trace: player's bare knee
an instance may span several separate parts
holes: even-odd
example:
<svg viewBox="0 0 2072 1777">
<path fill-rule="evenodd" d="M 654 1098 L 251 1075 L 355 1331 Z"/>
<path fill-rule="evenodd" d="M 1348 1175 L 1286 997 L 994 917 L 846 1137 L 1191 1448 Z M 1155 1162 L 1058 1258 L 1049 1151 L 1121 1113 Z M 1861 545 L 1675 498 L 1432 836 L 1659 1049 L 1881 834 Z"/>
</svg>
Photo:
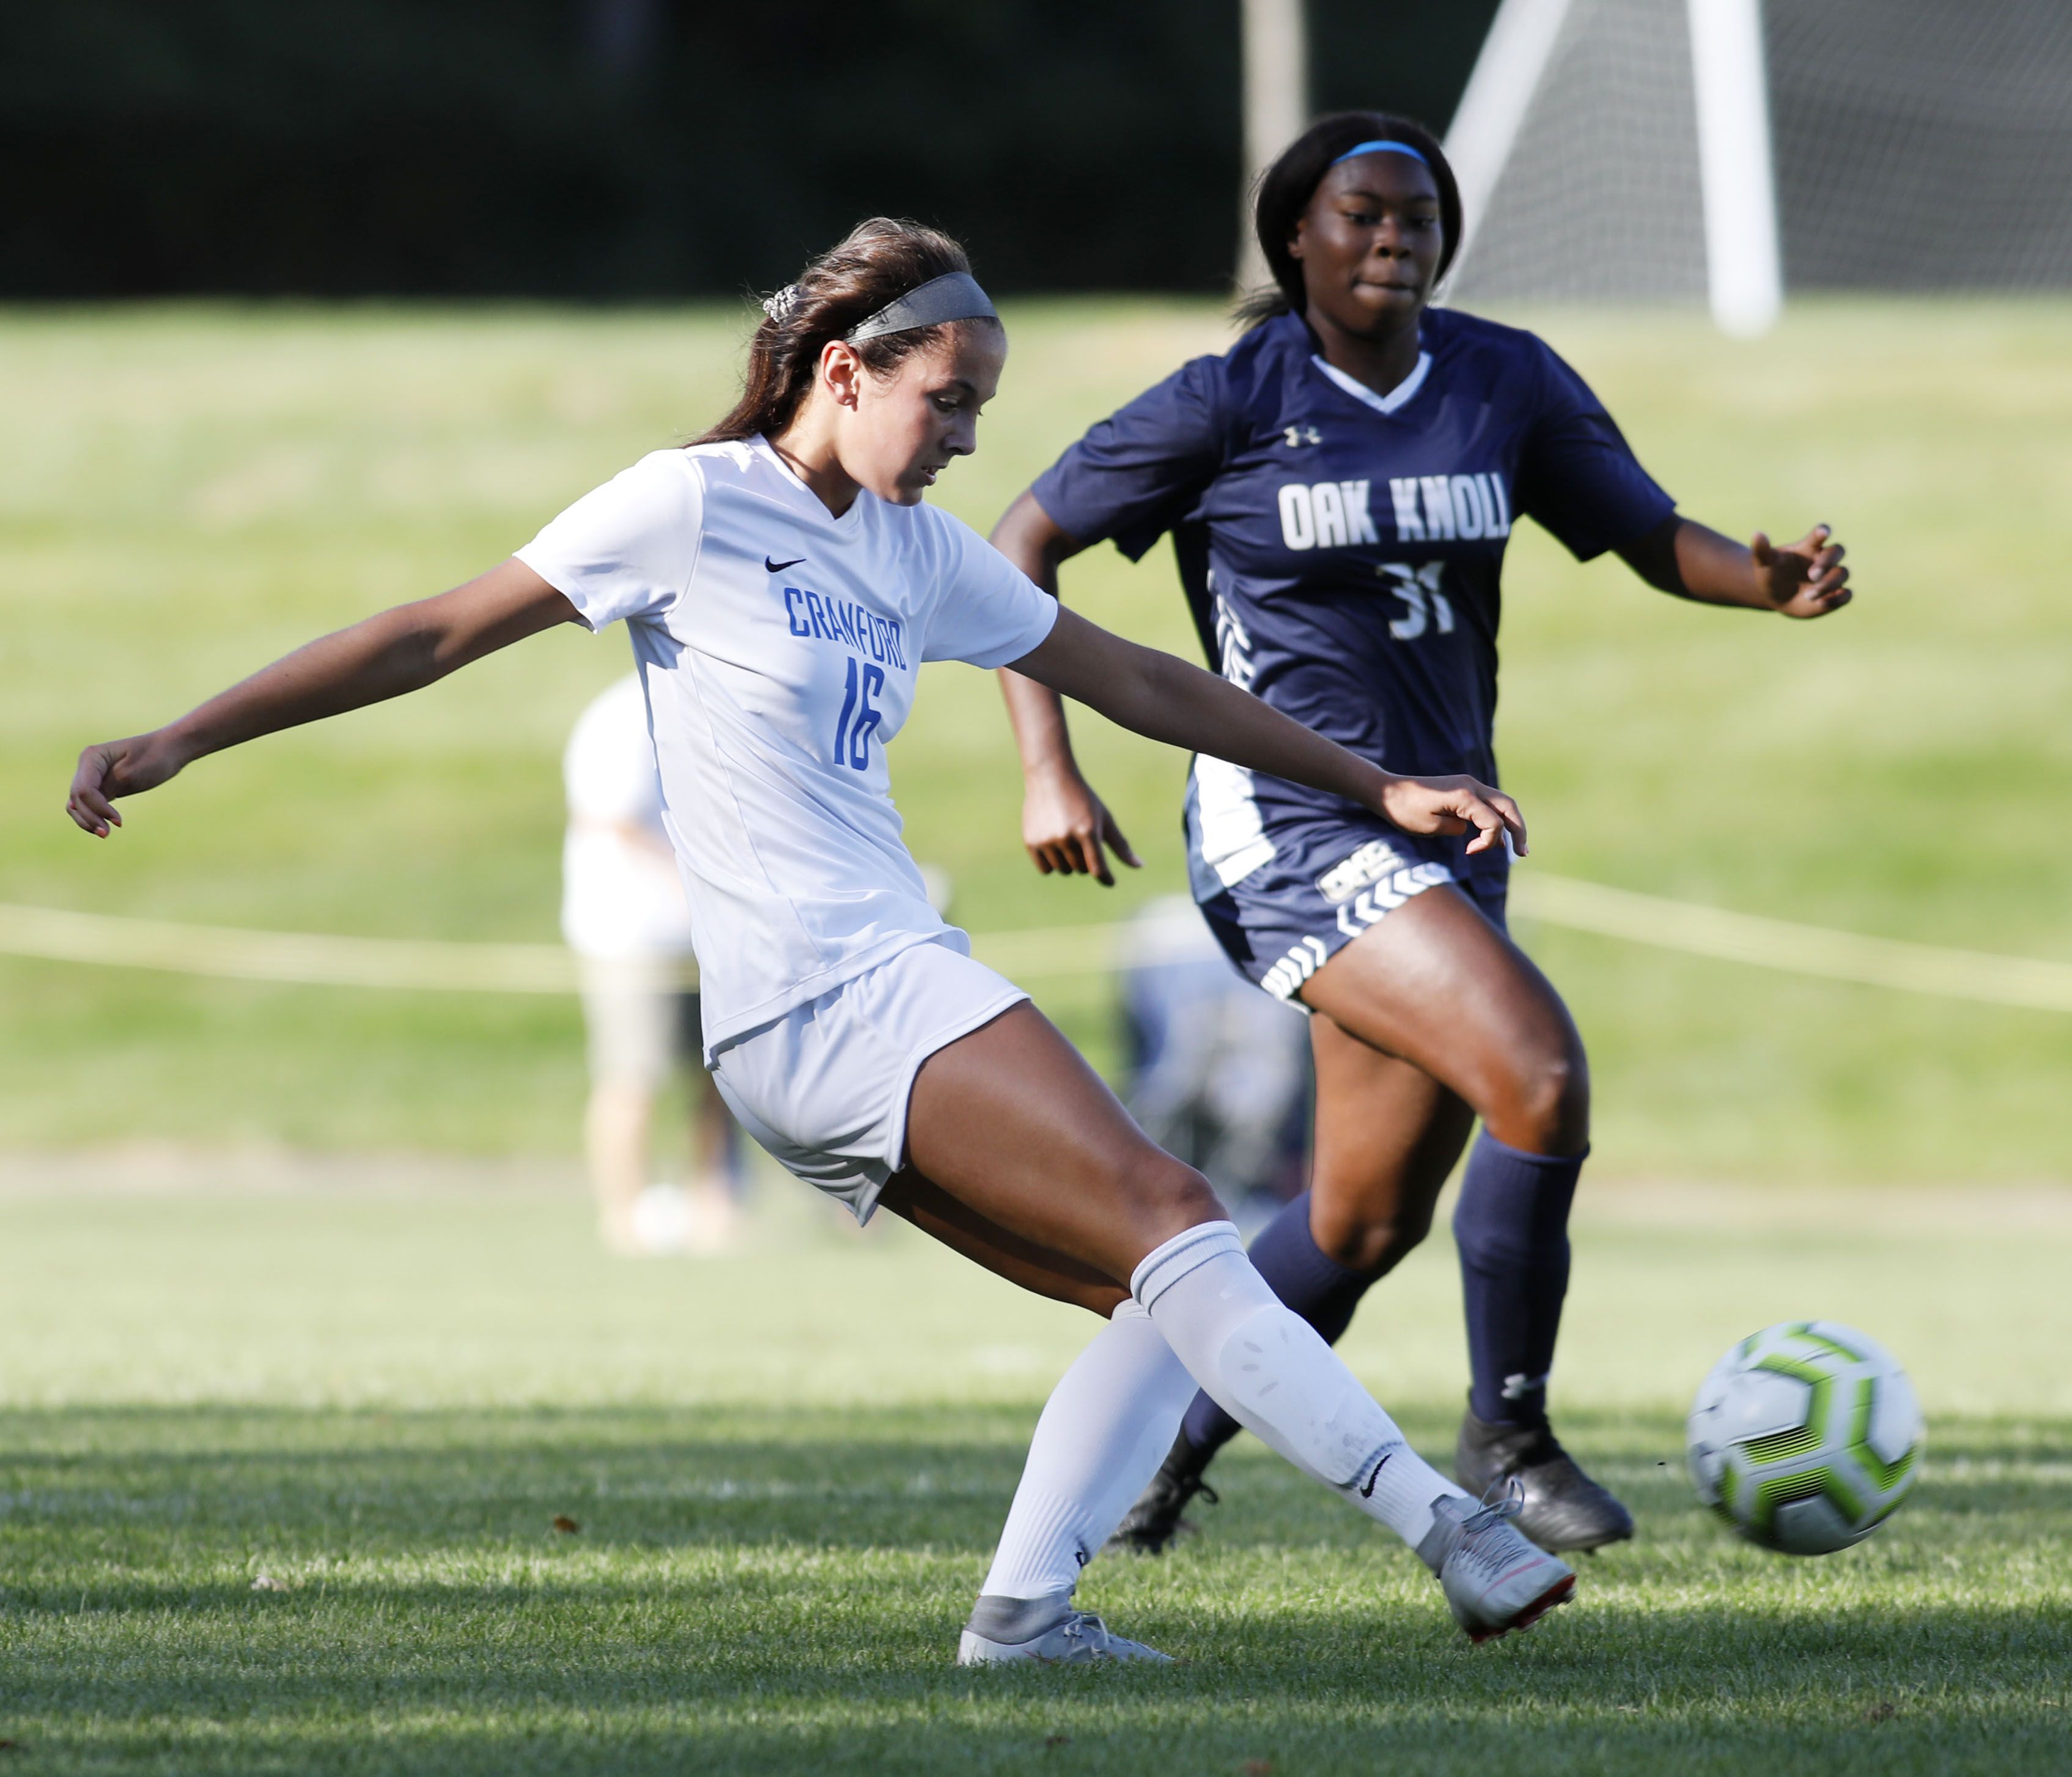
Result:
<svg viewBox="0 0 2072 1777">
<path fill-rule="evenodd" d="M 1229 1213 L 1206 1178 L 1192 1168 L 1177 1164 L 1174 1170 L 1162 1183 L 1163 1199 L 1176 1223 L 1182 1228 L 1194 1226 L 1205 1221 L 1227 1220 Z"/>
<path fill-rule="evenodd" d="M 1579 1153 L 1589 1141 L 1590 1089 L 1587 1060 L 1578 1044 L 1549 1044 L 1524 1060 L 1511 1087 L 1510 1114 L 1494 1133 L 1512 1145 L 1531 1152 L 1551 1154 Z"/>
<path fill-rule="evenodd" d="M 1147 1142 L 1143 1149 L 1119 1165 L 1114 1186 L 1117 1199 L 1126 1203 L 1144 1226 L 1160 1229 L 1161 1240 L 1205 1221 L 1225 1219 L 1227 1213 L 1204 1176 L 1192 1167 Z"/>
</svg>

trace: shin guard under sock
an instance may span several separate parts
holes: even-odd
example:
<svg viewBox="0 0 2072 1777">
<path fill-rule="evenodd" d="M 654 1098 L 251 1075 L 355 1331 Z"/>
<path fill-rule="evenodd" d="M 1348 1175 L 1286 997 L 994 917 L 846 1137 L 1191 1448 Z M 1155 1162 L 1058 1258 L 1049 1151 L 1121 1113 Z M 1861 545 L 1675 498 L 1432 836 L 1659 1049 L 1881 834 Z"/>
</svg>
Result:
<svg viewBox="0 0 2072 1777">
<path fill-rule="evenodd" d="M 1346 1328 L 1359 1300 L 1373 1281 L 1339 1264 L 1316 1245 L 1309 1224 L 1310 1193 L 1306 1190 L 1288 1203 L 1255 1238 L 1248 1252 L 1252 1262 L 1281 1302 L 1309 1322 L 1327 1343 L 1334 1344 Z M 1221 1447 L 1242 1428 L 1205 1392 L 1197 1395 L 1182 1425 L 1189 1445 L 1207 1458 Z"/>
<path fill-rule="evenodd" d="M 1584 1155 L 1556 1157 L 1527 1154 L 1495 1139 L 1485 1130 L 1478 1138 L 1467 1166 L 1453 1224 L 1462 1269 L 1471 1372 L 1470 1409 L 1485 1422 L 1536 1425 L 1544 1420 L 1546 1393 L 1569 1272 L 1570 1251 L 1566 1224 Z"/>
<path fill-rule="evenodd" d="M 1222 1220 L 1198 1225 L 1166 1242 L 1142 1260 L 1132 1277 L 1132 1292 L 1198 1384 L 1240 1422 L 1282 1455 L 1416 1547 L 1432 1527 L 1433 1502 L 1461 1491 L 1412 1451 L 1396 1425 L 1310 1326 L 1279 1301 L 1245 1256 L 1234 1225 Z"/>
</svg>

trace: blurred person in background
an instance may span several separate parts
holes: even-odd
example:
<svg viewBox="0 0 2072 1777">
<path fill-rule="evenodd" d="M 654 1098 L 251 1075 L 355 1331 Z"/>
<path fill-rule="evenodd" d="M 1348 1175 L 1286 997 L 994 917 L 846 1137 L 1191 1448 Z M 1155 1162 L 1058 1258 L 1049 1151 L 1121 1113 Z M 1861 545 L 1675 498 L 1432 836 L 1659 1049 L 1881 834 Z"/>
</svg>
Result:
<svg viewBox="0 0 2072 1777">
<path fill-rule="evenodd" d="M 591 701 L 576 723 L 563 759 L 568 823 L 563 858 L 562 933 L 580 960 L 591 1086 L 586 1118 L 586 1150 L 603 1244 L 620 1255 L 723 1249 L 738 1233 L 739 1173 L 734 1124 L 701 1060 L 700 1005 L 689 908 L 662 820 L 661 786 L 639 675 L 629 673 Z M 652 1170 L 656 1101 L 679 1072 L 689 1076 L 693 1103 L 688 1187 L 656 1183 Z"/>
<path fill-rule="evenodd" d="M 1848 603 L 1848 571 L 1824 524 L 1790 545 L 1743 544 L 1679 514 L 1584 380 L 1535 335 L 1429 302 L 1462 237 L 1460 195 L 1437 140 L 1407 118 L 1357 112 L 1322 118 L 1284 150 L 1256 187 L 1256 234 L 1274 282 L 1241 307 L 1248 329 L 1227 354 L 1195 360 L 1085 434 L 1001 518 L 992 541 L 1034 581 L 1054 594 L 1061 562 L 1105 539 L 1136 561 L 1170 531 L 1198 636 L 1224 678 L 1379 766 L 1493 781 L 1500 575 L 1515 515 L 1534 518 L 1581 560 L 1614 551 L 1649 586 L 1692 601 L 1813 619 Z M 1185 817 L 1190 887 L 1231 964 L 1266 992 L 1308 1010 L 1317 1077 L 1313 1181 L 1251 1245 L 1260 1275 L 1327 1340 L 1341 1336 L 1365 1293 L 1424 1240 L 1441 1189 L 1480 1119 L 1455 1211 L 1472 1382 L 1455 1453 L 1456 1479 L 1473 1495 L 1516 1480 L 1524 1532 L 1546 1549 L 1589 1549 L 1631 1535 L 1631 1516 L 1564 1450 L 1548 1417 L 1548 1392 L 1570 1268 L 1569 1207 L 1589 1143 L 1589 1071 L 1580 1036 L 1560 996 L 1504 928 L 1510 848 L 1410 836 L 1342 801 L 1203 755 L 1190 775 Z M 1137 862 L 1076 765 L 1056 694 L 1010 673 L 1001 676 L 1026 771 L 1023 839 L 1040 870 L 1112 878 L 1103 847 Z M 1131 1547 L 1162 1549 L 1238 1422 L 1203 1394 L 1121 1536 Z"/>
<path fill-rule="evenodd" d="M 1259 993 L 1233 971 L 1190 901 L 1178 895 L 1159 898 L 1141 909 L 1124 927 L 1120 973 L 1124 1036 L 1130 1072 L 1125 1104 L 1153 1141 L 1206 1174 L 1243 1231 L 1251 1236 L 1304 1189 L 1312 1075 L 1306 1020 L 1294 1009 Z"/>
</svg>

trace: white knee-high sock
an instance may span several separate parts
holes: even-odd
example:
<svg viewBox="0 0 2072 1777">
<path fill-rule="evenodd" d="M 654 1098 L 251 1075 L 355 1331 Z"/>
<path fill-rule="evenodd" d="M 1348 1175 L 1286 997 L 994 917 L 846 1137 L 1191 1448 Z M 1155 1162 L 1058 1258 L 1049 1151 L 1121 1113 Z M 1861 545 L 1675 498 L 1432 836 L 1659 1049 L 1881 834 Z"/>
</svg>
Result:
<svg viewBox="0 0 2072 1777">
<path fill-rule="evenodd" d="M 1133 1294 L 1203 1389 L 1227 1411 L 1285 1457 L 1416 1547 L 1432 1527 L 1433 1501 L 1462 1491 L 1412 1452 L 1393 1421 L 1310 1326 L 1280 1302 L 1246 1257 L 1234 1224 L 1220 1221 L 1202 1224 L 1160 1246 L 1144 1259 L 1132 1277 Z"/>
<path fill-rule="evenodd" d="M 1071 1593 L 1082 1569 L 1112 1533 L 1166 1456 L 1197 1385 L 1141 1306 L 1126 1299 L 1060 1380 L 1042 1413 L 983 1594 L 1030 1600 Z"/>
</svg>

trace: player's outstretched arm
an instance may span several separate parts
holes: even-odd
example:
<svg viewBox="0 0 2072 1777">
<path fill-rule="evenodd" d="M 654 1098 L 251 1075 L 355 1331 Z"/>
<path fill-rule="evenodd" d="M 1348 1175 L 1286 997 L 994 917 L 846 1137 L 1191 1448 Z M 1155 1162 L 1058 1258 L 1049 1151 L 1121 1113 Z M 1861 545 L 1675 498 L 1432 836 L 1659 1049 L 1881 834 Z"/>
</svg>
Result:
<svg viewBox="0 0 2072 1777">
<path fill-rule="evenodd" d="M 1026 777 L 1022 837 L 1032 860 L 1042 874 L 1090 874 L 1106 887 L 1115 882 L 1105 853 L 1109 849 L 1133 869 L 1141 862 L 1104 804 L 1081 774 L 1074 755 L 1062 702 L 1054 691 L 1009 668 L 1001 668 L 999 679 Z M 1054 523 L 1030 492 L 1024 492 L 1004 514 L 991 536 L 992 545 L 1044 590 L 1059 597 L 1058 566 L 1080 550 L 1082 545 Z"/>
<path fill-rule="evenodd" d="M 1520 856 L 1527 851 L 1525 825 L 1512 799 L 1467 775 L 1416 779 L 1389 773 L 1287 717 L 1249 693 L 1172 656 L 1130 643 L 1063 608 L 1048 638 L 1013 665 L 1016 672 L 1089 705 L 1115 722 L 1147 737 L 1355 800 L 1408 833 L 1457 834 L 1474 829 L 1468 852 L 1487 851 L 1509 833 Z"/>
<path fill-rule="evenodd" d="M 515 557 L 460 587 L 430 599 L 395 607 L 309 644 L 157 730 L 86 747 L 79 759 L 66 809 L 82 830 L 103 838 L 122 822 L 113 801 L 161 785 L 197 759 L 276 730 L 302 724 L 416 690 L 492 652 L 559 623 L 580 621 L 569 599 Z"/>
<path fill-rule="evenodd" d="M 1777 545 L 1761 532 L 1745 546 L 1696 521 L 1673 515 L 1618 553 L 1642 579 L 1656 589 L 1701 602 L 1764 610 L 1802 619 L 1823 616 L 1851 602 L 1844 546 L 1833 541 L 1831 527 L 1819 524 L 1794 543 Z"/>
</svg>

